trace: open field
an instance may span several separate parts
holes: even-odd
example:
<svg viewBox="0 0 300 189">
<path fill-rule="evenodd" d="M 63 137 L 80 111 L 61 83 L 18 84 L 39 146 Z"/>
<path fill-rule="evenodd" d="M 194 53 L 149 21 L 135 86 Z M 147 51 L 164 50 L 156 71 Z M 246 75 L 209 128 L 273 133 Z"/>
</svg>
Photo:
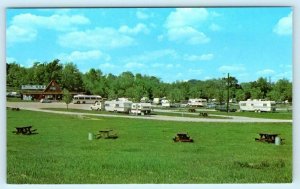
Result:
<svg viewBox="0 0 300 189">
<path fill-rule="evenodd" d="M 7 177 L 8 183 L 135 183 L 279 183 L 283 182 L 287 183 L 292 181 L 292 123 L 192 123 L 116 118 L 62 115 L 22 110 L 16 111 L 7 110 Z M 285 140 L 285 144 L 279 146 L 254 141 L 260 132 L 280 133 Z M 88 132 L 96 134 L 100 129 L 111 128 L 118 133 L 119 138 L 114 140 L 102 139 L 88 141 Z M 13 134 L 15 126 L 32 125 L 39 134 L 27 136 Z M 177 132 L 188 132 L 195 141 L 194 143 L 175 143 L 171 140 Z"/>
</svg>

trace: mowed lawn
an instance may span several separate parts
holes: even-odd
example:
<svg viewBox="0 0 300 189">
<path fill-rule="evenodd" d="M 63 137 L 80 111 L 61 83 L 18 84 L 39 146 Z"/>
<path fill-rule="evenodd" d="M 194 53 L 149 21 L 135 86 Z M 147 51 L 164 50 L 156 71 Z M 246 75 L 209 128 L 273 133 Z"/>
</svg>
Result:
<svg viewBox="0 0 300 189">
<path fill-rule="evenodd" d="M 90 184 L 115 183 L 119 184 L 130 183 L 258 183 L 288 183 L 292 181 L 292 123 L 191 123 L 164 121 L 140 120 L 121 118 L 94 118 L 26 111 L 27 110 L 15 111 L 7 110 L 7 179 L 8 183 L 22 184 L 33 183 L 49 184 L 54 183 L 86 183 Z M 258 137 L 258 132 L 280 133 L 285 142 L 283 145 L 278 146 L 271 144 L 255 142 L 254 138 Z M 106 128 L 112 129 L 118 133 L 119 139 L 96 139 L 89 142 L 88 137 L 89 132 L 96 134 L 100 130 Z M 32 125 L 39 134 L 27 136 L 13 134 L 15 126 Z M 171 140 L 177 132 L 188 132 L 195 142 L 191 143 L 176 143 Z"/>
</svg>

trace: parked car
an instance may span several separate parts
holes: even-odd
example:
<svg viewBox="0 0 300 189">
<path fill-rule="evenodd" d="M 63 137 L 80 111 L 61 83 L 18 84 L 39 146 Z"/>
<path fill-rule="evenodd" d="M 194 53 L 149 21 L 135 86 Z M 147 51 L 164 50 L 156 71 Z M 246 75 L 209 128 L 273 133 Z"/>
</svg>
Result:
<svg viewBox="0 0 300 189">
<path fill-rule="evenodd" d="M 97 111 L 101 110 L 102 107 L 101 102 L 96 102 L 95 104 L 90 106 L 91 110 L 96 110 Z"/>
<path fill-rule="evenodd" d="M 51 103 L 51 100 L 47 99 L 41 99 L 40 102 L 43 103 Z"/>
</svg>

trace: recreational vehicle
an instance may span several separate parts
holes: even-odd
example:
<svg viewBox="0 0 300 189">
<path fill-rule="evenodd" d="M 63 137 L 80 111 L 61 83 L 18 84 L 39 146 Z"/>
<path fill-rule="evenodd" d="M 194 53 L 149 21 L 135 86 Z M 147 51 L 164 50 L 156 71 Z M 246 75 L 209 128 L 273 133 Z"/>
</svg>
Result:
<svg viewBox="0 0 300 189">
<path fill-rule="evenodd" d="M 125 98 L 120 98 L 117 100 L 107 101 L 106 100 L 104 104 L 106 112 L 107 111 L 114 112 L 118 112 L 129 113 L 129 110 L 130 112 L 132 102 Z"/>
<path fill-rule="evenodd" d="M 131 112 L 132 114 L 145 115 L 150 114 L 151 110 L 151 104 L 149 103 L 132 103 L 131 108 Z"/>
<path fill-rule="evenodd" d="M 275 101 L 271 101 L 259 100 L 254 99 L 254 100 L 249 99 L 246 101 L 240 101 L 239 103 L 240 111 L 246 111 L 263 112 L 272 112 L 276 111 L 276 105 Z"/>
<path fill-rule="evenodd" d="M 159 98 L 154 98 L 152 104 L 159 105 L 157 104 L 161 104 L 161 99 Z"/>
<path fill-rule="evenodd" d="M 207 100 L 205 99 L 200 99 L 202 98 L 198 99 L 189 99 L 188 104 L 188 106 L 197 107 L 206 107 L 207 105 Z"/>
<path fill-rule="evenodd" d="M 161 103 L 162 107 L 171 107 L 171 104 L 169 100 L 165 99 L 164 99 L 160 101 L 162 102 Z"/>
<path fill-rule="evenodd" d="M 149 103 L 150 101 L 148 97 L 142 97 L 140 101 L 142 103 Z"/>
</svg>

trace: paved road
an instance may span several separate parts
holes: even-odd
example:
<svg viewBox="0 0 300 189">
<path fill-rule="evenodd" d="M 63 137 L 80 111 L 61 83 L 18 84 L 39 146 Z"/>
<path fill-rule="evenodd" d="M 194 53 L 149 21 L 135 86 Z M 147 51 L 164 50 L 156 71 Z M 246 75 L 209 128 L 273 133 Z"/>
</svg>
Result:
<svg viewBox="0 0 300 189">
<path fill-rule="evenodd" d="M 50 103 L 28 102 L 7 102 L 6 106 L 9 107 L 19 107 L 20 109 L 24 109 L 33 111 L 37 111 L 53 113 L 61 114 L 80 115 L 88 116 L 113 117 L 120 117 L 136 119 L 162 120 L 167 121 L 171 121 L 194 122 L 251 122 L 280 123 L 284 122 L 291 123 L 292 123 L 292 120 L 271 119 L 259 118 L 253 118 L 237 116 L 224 116 L 222 117 L 227 117 L 230 119 L 204 118 L 200 118 L 182 117 L 179 115 L 178 117 L 172 116 L 155 115 L 147 116 L 132 116 L 124 115 L 96 114 L 92 112 L 90 113 L 63 112 L 62 111 L 46 110 L 42 108 L 66 108 L 66 104 L 62 103 Z M 69 108 L 74 109 L 78 109 L 89 110 L 90 108 L 90 104 L 69 104 Z M 154 110 L 157 111 L 161 111 L 159 110 Z"/>
</svg>

